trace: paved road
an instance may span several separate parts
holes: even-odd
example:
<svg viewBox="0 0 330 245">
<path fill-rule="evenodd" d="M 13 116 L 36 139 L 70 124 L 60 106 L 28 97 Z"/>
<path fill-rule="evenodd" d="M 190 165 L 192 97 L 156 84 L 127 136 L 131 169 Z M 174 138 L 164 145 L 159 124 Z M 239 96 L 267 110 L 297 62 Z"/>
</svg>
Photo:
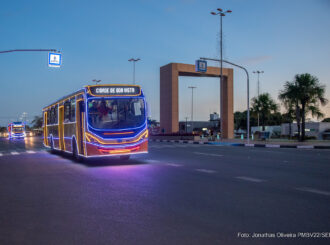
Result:
<svg viewBox="0 0 330 245">
<path fill-rule="evenodd" d="M 66 156 L 50 154 L 42 148 L 41 139 L 31 138 L 24 140 L 9 141 L 0 138 L 0 244 L 247 244 L 330 244 L 330 238 L 241 238 L 247 234 L 264 233 L 269 236 L 302 232 L 330 232 L 330 151 L 326 150 L 273 149 L 166 143 L 150 143 L 150 153 L 125 162 L 116 159 L 94 160 L 79 164 L 73 162 Z"/>
</svg>

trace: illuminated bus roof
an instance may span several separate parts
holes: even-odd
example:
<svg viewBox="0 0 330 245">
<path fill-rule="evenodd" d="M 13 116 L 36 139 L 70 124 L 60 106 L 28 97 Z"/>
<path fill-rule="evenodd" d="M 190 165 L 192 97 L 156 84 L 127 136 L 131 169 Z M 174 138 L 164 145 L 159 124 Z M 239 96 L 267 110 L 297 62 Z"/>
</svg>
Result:
<svg viewBox="0 0 330 245">
<path fill-rule="evenodd" d="M 101 85 L 90 85 L 84 86 L 84 88 L 65 96 L 45 107 L 44 108 L 43 110 L 47 110 L 48 108 L 64 101 L 70 99 L 70 98 L 80 94 L 86 94 L 86 92 L 89 96 L 96 97 L 113 97 L 134 96 L 143 96 L 142 88 L 138 85 L 134 85 L 112 84 L 103 84 Z"/>
</svg>

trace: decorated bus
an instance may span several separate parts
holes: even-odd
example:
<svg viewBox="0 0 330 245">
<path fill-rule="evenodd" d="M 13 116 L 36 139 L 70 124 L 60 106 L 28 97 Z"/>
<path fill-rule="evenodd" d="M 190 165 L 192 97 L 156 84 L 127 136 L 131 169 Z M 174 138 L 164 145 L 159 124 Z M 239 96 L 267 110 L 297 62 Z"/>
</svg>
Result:
<svg viewBox="0 0 330 245">
<path fill-rule="evenodd" d="M 43 123 L 44 145 L 53 151 L 57 150 L 71 153 L 75 159 L 79 160 L 83 158 L 110 156 L 120 156 L 121 159 L 127 160 L 133 154 L 148 153 L 148 131 L 147 126 L 146 103 L 141 87 L 137 85 L 89 85 L 78 91 L 64 97 L 51 104 L 43 109 Z"/>
<path fill-rule="evenodd" d="M 25 138 L 26 136 L 25 128 L 25 124 L 21 122 L 14 122 L 9 124 L 7 129 L 8 133 L 8 138 L 10 139 L 21 138 Z"/>
</svg>

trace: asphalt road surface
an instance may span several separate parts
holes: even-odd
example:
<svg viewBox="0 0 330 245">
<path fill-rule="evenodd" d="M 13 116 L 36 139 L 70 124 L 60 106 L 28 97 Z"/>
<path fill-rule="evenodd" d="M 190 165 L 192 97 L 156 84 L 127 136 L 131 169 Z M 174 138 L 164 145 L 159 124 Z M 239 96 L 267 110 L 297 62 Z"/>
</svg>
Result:
<svg viewBox="0 0 330 245">
<path fill-rule="evenodd" d="M 239 147 L 150 142 L 150 154 L 136 156 L 127 162 L 123 162 L 118 159 L 106 159 L 92 160 L 82 163 L 75 163 L 67 155 L 51 154 L 44 149 L 40 138 L 28 138 L 24 140 L 14 140 L 0 139 L 0 244 L 196 244 L 330 244 L 330 150 Z M 252 238 L 253 233 L 268 237 Z M 300 237 L 284 237 L 296 235 Z"/>
</svg>

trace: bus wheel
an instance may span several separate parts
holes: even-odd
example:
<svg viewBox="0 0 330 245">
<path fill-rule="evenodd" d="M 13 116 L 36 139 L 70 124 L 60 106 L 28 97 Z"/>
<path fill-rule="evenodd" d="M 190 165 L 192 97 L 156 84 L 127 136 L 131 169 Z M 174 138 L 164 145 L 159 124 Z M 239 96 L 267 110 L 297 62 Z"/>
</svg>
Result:
<svg viewBox="0 0 330 245">
<path fill-rule="evenodd" d="M 129 160 L 130 156 L 131 155 L 122 155 L 124 156 L 120 156 L 120 160 L 126 161 Z"/>
<path fill-rule="evenodd" d="M 76 162 L 81 162 L 82 160 L 82 159 L 79 155 L 77 148 L 76 140 L 73 139 L 72 142 L 72 148 L 73 146 L 72 153 L 73 157 Z"/>
<path fill-rule="evenodd" d="M 50 142 L 51 153 L 54 154 L 55 153 L 54 144 L 53 137 L 51 137 Z"/>
</svg>

